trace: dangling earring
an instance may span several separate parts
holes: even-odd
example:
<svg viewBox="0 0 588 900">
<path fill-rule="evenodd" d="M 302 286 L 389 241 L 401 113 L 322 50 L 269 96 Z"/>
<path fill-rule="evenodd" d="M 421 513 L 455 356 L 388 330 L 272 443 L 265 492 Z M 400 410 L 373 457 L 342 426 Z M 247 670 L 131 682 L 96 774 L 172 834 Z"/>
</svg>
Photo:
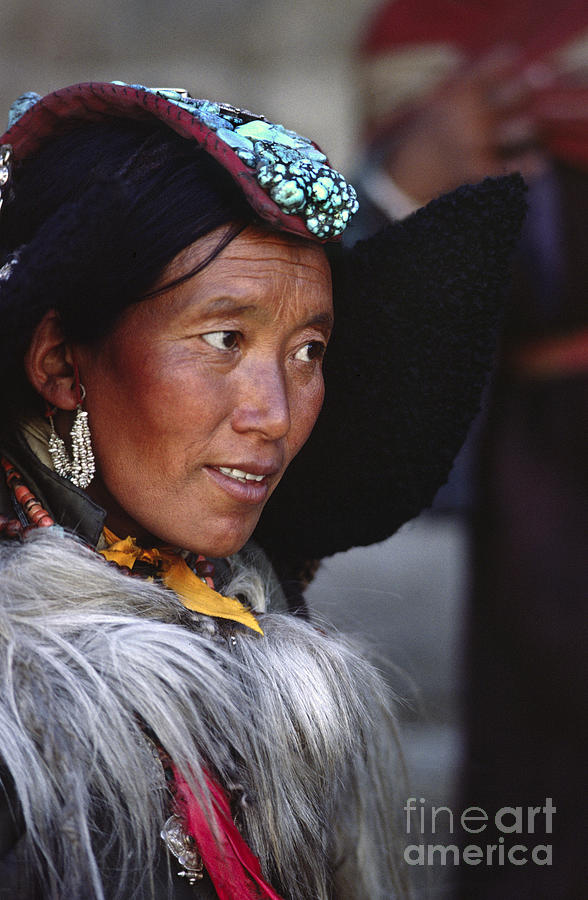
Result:
<svg viewBox="0 0 588 900">
<path fill-rule="evenodd" d="M 55 470 L 57 474 L 71 481 L 74 485 L 83 489 L 87 488 L 93 479 L 95 472 L 95 460 L 92 449 L 90 432 L 87 412 L 81 408 L 86 395 L 85 388 L 80 384 L 78 371 L 75 365 L 76 389 L 78 400 L 74 422 L 70 434 L 72 450 L 72 457 L 70 458 L 64 442 L 56 432 L 53 420 L 53 411 L 47 414 L 51 425 L 51 431 L 48 448 Z"/>
</svg>

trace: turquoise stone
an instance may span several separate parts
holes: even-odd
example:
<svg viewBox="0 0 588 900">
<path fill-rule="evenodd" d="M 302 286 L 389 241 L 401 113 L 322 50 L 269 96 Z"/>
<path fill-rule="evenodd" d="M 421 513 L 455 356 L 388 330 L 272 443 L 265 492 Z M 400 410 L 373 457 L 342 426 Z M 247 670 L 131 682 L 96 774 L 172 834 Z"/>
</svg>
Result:
<svg viewBox="0 0 588 900">
<path fill-rule="evenodd" d="M 309 159 L 314 160 L 320 162 L 327 162 L 327 156 L 311 144 L 309 144 L 305 149 L 305 154 Z"/>
<path fill-rule="evenodd" d="M 261 142 L 256 142 L 254 145 L 254 151 L 261 160 L 271 165 L 275 165 L 279 160 L 278 156 L 264 144 Z"/>
<path fill-rule="evenodd" d="M 270 167 L 265 165 L 258 170 L 257 175 L 257 180 L 260 185 L 264 188 L 274 183 L 274 176 L 272 171 Z"/>
<path fill-rule="evenodd" d="M 216 133 L 218 137 L 234 149 L 239 149 L 253 153 L 254 147 L 253 143 L 245 137 L 241 135 L 236 131 L 233 131 L 226 128 L 219 128 Z"/>
<path fill-rule="evenodd" d="M 184 99 L 185 100 L 180 100 L 174 101 L 176 105 L 186 110 L 192 114 L 192 115 L 199 114 L 199 111 L 193 100 L 192 101 Z"/>
<path fill-rule="evenodd" d="M 328 196 L 328 192 L 325 187 L 318 183 L 314 183 L 311 188 L 313 196 L 318 202 L 325 201 Z"/>
<path fill-rule="evenodd" d="M 257 159 L 254 153 L 251 153 L 245 150 L 237 150 L 237 154 L 239 158 L 243 162 L 248 166 L 255 169 Z"/>
<path fill-rule="evenodd" d="M 312 193 L 314 198 L 319 202 L 324 201 L 329 197 L 334 185 L 333 179 L 323 176 L 317 179 L 312 185 Z"/>
<path fill-rule="evenodd" d="M 211 114 L 216 115 L 220 117 L 220 103 L 213 101 L 201 100 L 197 101 L 200 111 L 204 114 Z"/>
<path fill-rule="evenodd" d="M 274 139 L 274 130 L 270 123 L 263 121 L 256 120 L 239 126 L 236 129 L 238 133 L 254 141 L 267 141 L 272 142 Z"/>
<path fill-rule="evenodd" d="M 271 190 L 272 199 L 280 206 L 291 212 L 300 210 L 304 205 L 306 198 L 304 190 L 300 187 L 296 181 L 289 180 L 283 181 Z"/>
<path fill-rule="evenodd" d="M 298 136 L 293 137 L 286 133 L 284 129 L 267 122 L 257 120 L 240 125 L 235 129 L 237 133 L 241 134 L 255 141 L 265 141 L 281 145 L 286 147 L 295 149 L 305 147 L 305 142 Z"/>
<path fill-rule="evenodd" d="M 201 110 L 197 110 L 196 113 L 200 121 L 209 128 L 214 131 L 217 131 L 222 128 L 226 128 L 227 124 L 226 120 L 219 115 L 217 115 L 209 111 L 202 112 Z"/>
<path fill-rule="evenodd" d="M 300 159 L 300 150 L 294 149 L 279 145 L 274 143 L 272 146 L 274 150 L 281 162 L 289 165 L 296 164 Z"/>
<path fill-rule="evenodd" d="M 162 96 L 166 99 L 177 102 L 185 101 L 188 97 L 188 93 L 185 89 L 162 88 L 147 88 L 152 92 Z"/>
<path fill-rule="evenodd" d="M 21 117 L 41 99 L 40 95 L 34 92 L 26 92 L 16 99 L 10 107 L 8 117 L 8 128 L 12 127 Z"/>
</svg>

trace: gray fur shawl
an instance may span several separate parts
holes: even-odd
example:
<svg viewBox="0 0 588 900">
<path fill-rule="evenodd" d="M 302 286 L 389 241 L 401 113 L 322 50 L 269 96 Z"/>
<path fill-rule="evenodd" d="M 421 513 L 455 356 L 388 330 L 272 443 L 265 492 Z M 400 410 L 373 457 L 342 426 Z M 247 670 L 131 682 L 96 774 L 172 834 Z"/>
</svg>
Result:
<svg viewBox="0 0 588 900">
<path fill-rule="evenodd" d="M 261 863 L 265 877 L 290 900 L 339 897 L 381 900 L 401 894 L 392 833 L 392 793 L 394 742 L 390 736 L 389 698 L 380 676 L 343 639 L 296 618 L 272 613 L 260 616 L 264 637 L 235 625 L 227 638 L 210 620 L 187 611 L 173 595 L 157 585 L 123 575 L 57 528 L 41 529 L 21 543 L 0 544 L 0 759 L 10 774 L 26 828 L 25 844 L 29 870 L 42 874 L 47 898 L 131 897 L 139 882 L 147 893 L 153 889 L 153 868 L 160 849 L 159 830 L 170 812 L 163 771 L 144 736 L 144 727 L 154 733 L 181 771 L 191 774 L 192 789 L 203 794 L 202 767 L 211 768 L 229 793 L 237 823 Z M 263 586 L 248 574 L 242 587 L 255 607 L 263 607 Z M 105 889 L 106 873 L 117 870 L 117 890 Z"/>
</svg>

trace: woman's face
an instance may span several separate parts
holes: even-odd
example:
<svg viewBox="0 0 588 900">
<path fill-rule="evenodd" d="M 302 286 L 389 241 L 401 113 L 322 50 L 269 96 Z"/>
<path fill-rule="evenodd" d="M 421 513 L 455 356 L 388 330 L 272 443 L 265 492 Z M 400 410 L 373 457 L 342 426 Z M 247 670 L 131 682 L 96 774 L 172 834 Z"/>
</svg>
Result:
<svg viewBox="0 0 588 900">
<path fill-rule="evenodd" d="M 128 307 L 111 334 L 96 347 L 77 346 L 74 350 L 84 387 L 98 475 L 87 492 L 108 511 L 107 524 L 121 539 L 130 534 L 143 541 L 158 540 L 212 556 L 226 556 L 241 548 L 252 533 L 264 506 L 290 462 L 308 438 L 323 401 L 322 356 L 332 328 L 331 273 L 322 247 L 250 226 L 198 274 L 168 292 Z M 219 240 L 215 232 L 183 251 L 164 272 L 163 283 L 193 268 Z"/>
</svg>

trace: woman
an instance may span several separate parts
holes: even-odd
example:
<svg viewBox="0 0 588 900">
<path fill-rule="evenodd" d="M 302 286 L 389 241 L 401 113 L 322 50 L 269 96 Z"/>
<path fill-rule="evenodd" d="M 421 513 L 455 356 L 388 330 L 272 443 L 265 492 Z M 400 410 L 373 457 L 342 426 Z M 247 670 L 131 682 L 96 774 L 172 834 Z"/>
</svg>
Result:
<svg viewBox="0 0 588 900">
<path fill-rule="evenodd" d="M 264 506 L 312 430 L 323 401 L 322 359 L 332 331 L 331 267 L 322 244 L 339 236 L 356 207 L 355 194 L 312 142 L 252 114 L 171 91 L 116 84 L 87 84 L 21 100 L 2 142 L 3 204 L 0 221 L 4 390 L 2 530 L 7 539 L 3 551 L 2 686 L 3 879 L 10 896 L 387 897 L 402 889 L 391 849 L 389 740 L 377 718 L 387 719 L 388 702 L 377 674 L 345 645 L 300 619 L 262 611 L 300 605 L 299 581 L 314 558 L 384 536 L 423 505 L 443 478 L 472 410 L 490 351 L 489 338 L 523 206 L 518 181 L 492 182 L 441 201 L 406 225 L 331 261 L 343 323 L 333 344 L 333 396 L 320 431 L 256 531 L 260 546 L 249 543 Z M 184 869 L 178 879 L 158 846 L 158 830 Z M 436 315 L 422 308 L 435 270 Z M 383 379 L 399 394 L 380 410 Z M 392 495 L 396 508 L 375 513 L 374 500 Z M 422 378 L 422 354 L 434 346 L 430 376 Z M 460 326 L 466 289 L 474 322 Z M 403 290 L 403 301 L 390 306 L 387 292 Z"/>
</svg>

